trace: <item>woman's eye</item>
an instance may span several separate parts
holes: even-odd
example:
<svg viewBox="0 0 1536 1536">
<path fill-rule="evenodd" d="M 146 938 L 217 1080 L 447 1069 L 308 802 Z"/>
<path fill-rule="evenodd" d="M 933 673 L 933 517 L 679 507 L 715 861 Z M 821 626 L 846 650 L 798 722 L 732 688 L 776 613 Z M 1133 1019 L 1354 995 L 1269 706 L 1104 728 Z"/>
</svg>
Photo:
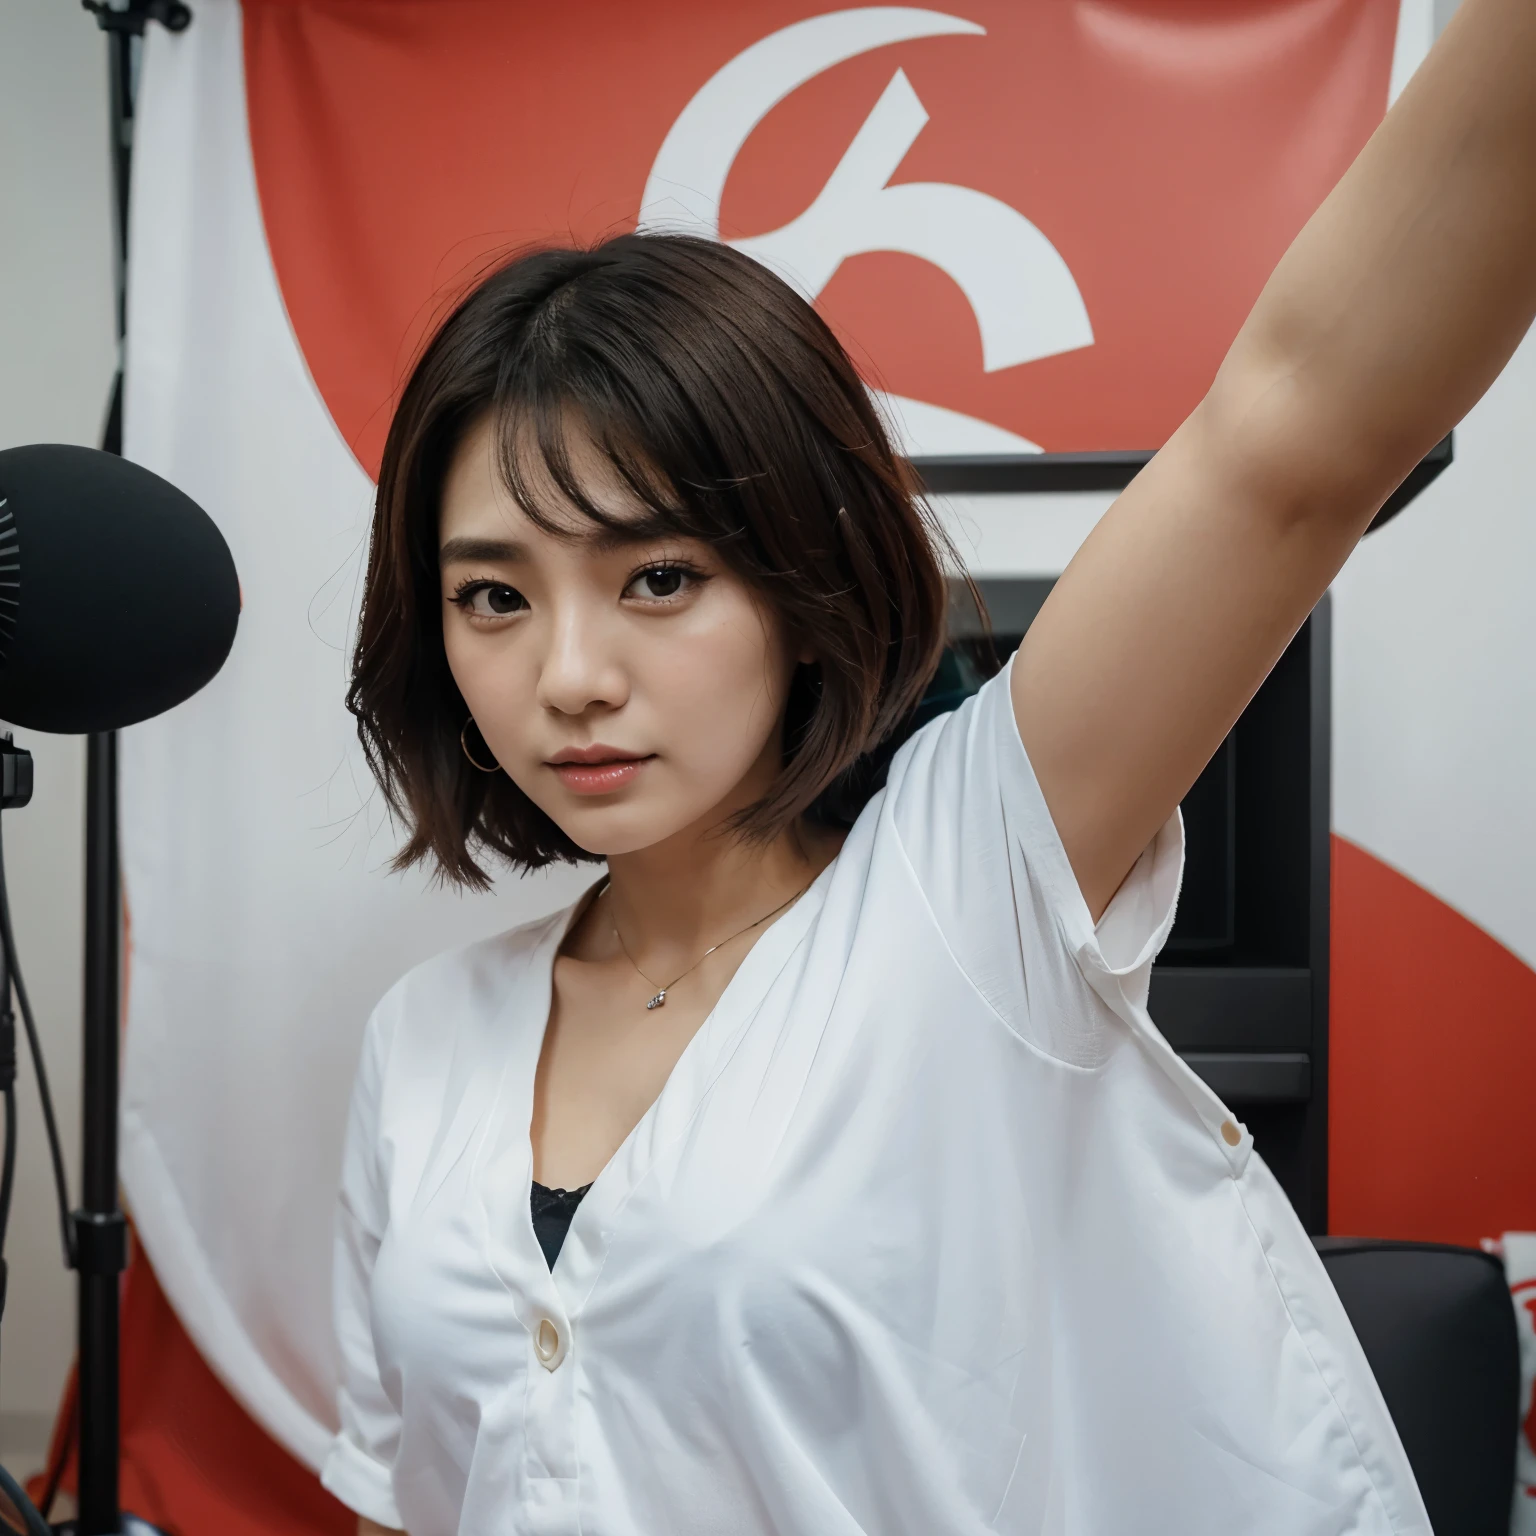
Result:
<svg viewBox="0 0 1536 1536">
<path fill-rule="evenodd" d="M 516 589 L 501 583 L 478 582 L 465 585 L 456 592 L 453 600 L 467 612 L 476 617 L 493 618 L 515 613 L 527 606 L 526 601 Z"/>
<path fill-rule="evenodd" d="M 631 581 L 627 590 L 628 594 L 652 601 L 665 600 L 677 596 L 693 578 L 691 573 L 679 566 L 656 566 L 638 573 Z"/>
</svg>

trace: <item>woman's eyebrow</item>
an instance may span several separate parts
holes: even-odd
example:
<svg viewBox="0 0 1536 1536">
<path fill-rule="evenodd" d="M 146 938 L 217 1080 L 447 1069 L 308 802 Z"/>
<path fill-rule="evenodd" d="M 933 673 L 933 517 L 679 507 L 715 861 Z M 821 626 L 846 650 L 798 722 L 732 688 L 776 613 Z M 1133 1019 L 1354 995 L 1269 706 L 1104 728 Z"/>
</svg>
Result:
<svg viewBox="0 0 1536 1536">
<path fill-rule="evenodd" d="M 519 540 L 466 536 L 453 537 L 442 544 L 439 551 L 440 568 L 456 563 L 521 563 L 530 560 L 529 546 Z M 598 527 L 586 540 L 595 553 L 605 554 L 666 538 L 666 530 L 638 525 L 630 529 L 621 525 L 614 527 Z"/>
<path fill-rule="evenodd" d="M 458 536 L 443 542 L 439 551 L 440 568 L 459 562 L 498 562 L 513 563 L 527 561 L 528 547 L 520 541 L 468 536 Z"/>
</svg>

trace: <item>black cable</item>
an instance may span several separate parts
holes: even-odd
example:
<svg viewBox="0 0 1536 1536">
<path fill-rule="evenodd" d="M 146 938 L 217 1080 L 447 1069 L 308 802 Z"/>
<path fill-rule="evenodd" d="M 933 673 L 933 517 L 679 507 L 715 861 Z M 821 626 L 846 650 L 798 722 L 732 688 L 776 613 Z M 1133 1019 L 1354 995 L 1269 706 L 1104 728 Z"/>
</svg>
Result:
<svg viewBox="0 0 1536 1536">
<path fill-rule="evenodd" d="M 27 1536 L 54 1536 L 52 1531 L 22 1488 L 4 1467 L 0 1465 L 0 1490 L 8 1497 L 23 1521 L 23 1528 Z"/>
<path fill-rule="evenodd" d="M 5 1089 L 3 1097 L 5 1119 L 3 1164 L 0 1168 L 0 1316 L 3 1316 L 8 1285 L 8 1267 L 3 1255 L 5 1232 L 8 1223 L 13 1190 L 16 1159 L 16 1111 L 13 1074 L 11 1083 Z M 12 1027 L 12 1050 L 14 1050 L 14 1036 Z"/>
<path fill-rule="evenodd" d="M 3 1315 L 5 1295 L 4 1249 L 12 1203 L 16 1162 L 17 1128 L 13 1062 L 10 1071 L 10 1081 L 0 1086 L 0 1096 L 3 1100 L 5 1117 L 3 1161 L 0 1161 L 0 1315 Z M 0 998 L 0 1011 L 5 1008 L 6 1000 Z"/>
<path fill-rule="evenodd" d="M 4 1315 L 8 1277 L 4 1251 L 13 1201 L 17 1147 L 17 1122 L 15 1092 L 16 1064 L 16 1035 L 12 996 L 11 954 L 9 946 L 0 943 L 0 1101 L 3 1105 L 4 1121 L 3 1153 L 0 1157 L 0 1319 Z"/>
<path fill-rule="evenodd" d="M 72 1228 L 61 1150 L 45 1064 L 24 982 L 18 965 L 5 880 L 3 847 L 0 843 L 0 988 L 0 1013 L 5 1016 L 0 1028 L 0 1084 L 5 1118 L 3 1151 L 0 1155 L 0 1316 L 3 1312 L 8 1278 L 3 1252 L 13 1199 L 18 1131 L 15 1088 L 16 1062 L 14 1017 L 11 1010 L 11 990 L 19 1004 L 37 1076 L 40 1100 L 51 1154 L 66 1264 L 73 1264 Z M 0 1466 L 0 1487 L 22 1518 L 25 1536 L 53 1536 L 46 1520 L 7 1471 Z M 63 1441 L 65 1452 L 51 1468 L 45 1506 L 50 1508 L 56 1494 L 70 1437 Z M 6 1529 L 15 1529 L 7 1519 Z"/>
<path fill-rule="evenodd" d="M 0 1164 L 0 1316 L 4 1315 L 7 1273 L 4 1257 L 4 1248 L 11 1208 L 14 1185 L 17 1144 L 16 1102 L 13 1078 L 3 1089 L 4 1114 L 5 1118 L 3 1160 Z"/>
<path fill-rule="evenodd" d="M 75 1244 L 62 1151 L 44 1058 L 34 1018 L 18 961 L 5 882 L 3 843 L 0 843 L 0 943 L 8 957 L 12 983 L 19 1006 L 35 1072 L 39 1097 L 50 1154 L 59 1216 L 62 1246 L 66 1265 L 73 1269 L 75 1264 Z"/>
<path fill-rule="evenodd" d="M 52 1508 L 60 1488 L 65 1467 L 73 1450 L 78 1429 L 79 1409 L 78 1385 L 70 1387 L 68 1415 L 63 1434 L 58 1437 L 58 1443 L 49 1468 L 39 1508 L 44 1520 L 51 1518 Z"/>
</svg>

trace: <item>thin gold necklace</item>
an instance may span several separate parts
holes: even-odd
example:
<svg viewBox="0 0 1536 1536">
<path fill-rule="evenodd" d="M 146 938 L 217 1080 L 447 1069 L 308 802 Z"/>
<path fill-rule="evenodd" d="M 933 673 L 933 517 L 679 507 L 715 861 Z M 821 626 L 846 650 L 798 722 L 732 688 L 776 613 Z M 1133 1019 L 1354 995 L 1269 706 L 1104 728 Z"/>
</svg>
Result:
<svg viewBox="0 0 1536 1536">
<path fill-rule="evenodd" d="M 811 881 L 774 909 L 709 948 L 685 970 L 664 985 L 659 985 L 641 969 L 628 948 L 617 925 L 616 916 L 610 903 L 609 912 L 614 935 L 630 964 L 648 985 L 656 989 L 654 994 L 645 1004 L 647 1011 L 665 1006 L 668 992 L 713 953 L 736 938 L 771 919 L 805 894 L 815 877 Z M 611 887 L 610 877 L 598 893 L 600 898 L 607 895 Z"/>
</svg>

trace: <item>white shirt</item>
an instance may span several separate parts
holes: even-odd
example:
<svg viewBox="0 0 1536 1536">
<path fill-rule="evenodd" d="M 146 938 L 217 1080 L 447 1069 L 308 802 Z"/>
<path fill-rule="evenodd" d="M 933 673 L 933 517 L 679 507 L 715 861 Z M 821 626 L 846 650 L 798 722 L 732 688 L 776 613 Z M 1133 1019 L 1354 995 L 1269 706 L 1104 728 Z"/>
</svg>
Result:
<svg viewBox="0 0 1536 1536">
<path fill-rule="evenodd" d="M 1095 929 L 1018 737 L 1005 672 L 956 712 L 919 731 L 814 887 L 759 938 L 645 1115 L 580 1204 L 552 1273 L 531 1230 L 529 1119 L 555 955 L 573 910 L 421 965 L 387 994 L 371 1020 L 356 1088 L 341 1192 L 335 1301 L 346 1374 L 325 1485 L 356 1511 L 417 1536 L 909 1536 L 1016 1531 L 1088 1536 L 1424 1533 L 1430 1525 L 1378 1388 L 1311 1243 L 1245 1131 L 1157 1033 L 1145 1010 L 1150 964 L 1171 926 L 1183 855 L 1177 817 L 1159 834 Z"/>
</svg>

